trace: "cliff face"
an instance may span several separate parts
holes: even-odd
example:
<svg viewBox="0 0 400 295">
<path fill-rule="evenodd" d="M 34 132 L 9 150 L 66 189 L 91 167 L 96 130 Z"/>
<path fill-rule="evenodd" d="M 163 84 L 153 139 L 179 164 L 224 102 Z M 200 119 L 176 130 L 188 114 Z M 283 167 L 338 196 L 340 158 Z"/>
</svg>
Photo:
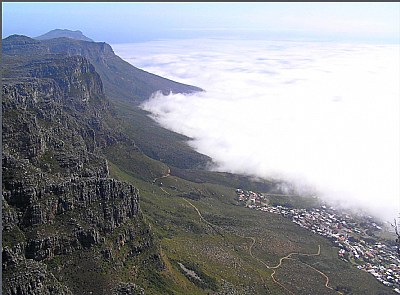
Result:
<svg viewBox="0 0 400 295">
<path fill-rule="evenodd" d="M 159 91 L 167 94 L 171 91 L 175 93 L 189 93 L 203 90 L 200 88 L 176 82 L 144 71 L 135 67 L 123 60 L 115 54 L 110 45 L 104 42 L 90 42 L 68 38 L 57 38 L 38 41 L 25 36 L 13 35 L 3 40 L 2 49 L 4 54 L 17 54 L 21 56 L 31 56 L 37 54 L 57 54 L 61 53 L 70 56 L 81 56 L 89 60 L 95 67 L 103 82 L 106 95 L 112 99 L 120 101 L 127 101 L 135 104 L 139 104 L 149 98 L 152 93 Z"/>
<path fill-rule="evenodd" d="M 75 63 L 83 62 L 77 58 L 81 57 L 95 67 L 95 71 L 100 77 L 104 93 L 112 102 L 120 116 L 125 117 L 128 124 L 125 128 L 140 148 L 147 156 L 156 160 L 163 161 L 168 165 L 180 168 L 192 168 L 205 167 L 211 159 L 196 152 L 185 143 L 190 138 L 169 131 L 156 124 L 152 119 L 147 117 L 147 113 L 137 107 L 155 91 L 161 91 L 165 94 L 171 92 L 188 93 L 202 90 L 200 88 L 175 82 L 144 71 L 131 65 L 116 55 L 109 44 L 102 42 L 90 42 L 65 38 L 58 38 L 39 41 L 20 35 L 14 35 L 4 39 L 2 45 L 2 53 L 12 58 L 3 61 L 2 67 L 6 77 L 37 77 L 38 73 L 42 77 L 57 78 L 60 85 L 64 85 L 69 76 L 62 76 L 65 70 L 60 62 L 58 66 L 54 62 L 54 58 L 58 56 L 62 59 L 76 60 Z M 93 75 L 82 74 L 74 77 L 77 81 L 68 81 L 72 86 L 69 95 L 84 95 L 85 89 L 80 89 L 81 83 L 72 83 L 91 77 L 97 80 Z M 42 65 L 40 69 L 30 69 L 38 62 Z M 60 71 L 55 71 L 55 67 L 59 67 Z M 53 90 L 49 88 L 45 94 Z M 50 60 L 46 64 L 45 59 Z M 100 85 L 99 82 L 92 85 Z"/>
<path fill-rule="evenodd" d="M 118 275 L 129 268 L 138 269 L 151 266 L 161 270 L 163 265 L 149 229 L 140 212 L 138 191 L 132 185 L 109 178 L 107 160 L 102 156 L 102 149 L 121 141 L 130 142 L 114 126 L 113 115 L 105 95 L 101 78 L 91 63 L 85 57 L 66 54 L 50 54 L 45 51 L 40 54 L 31 55 L 20 53 L 42 45 L 31 39 L 20 38 L 19 42 L 13 44 L 12 55 L 3 54 L 2 104 L 3 108 L 3 182 L 2 186 L 3 216 L 3 294 L 90 294 L 111 294 L 123 290 L 125 285 L 141 292 L 141 288 L 135 285 L 135 273 L 126 281 Z"/>
</svg>

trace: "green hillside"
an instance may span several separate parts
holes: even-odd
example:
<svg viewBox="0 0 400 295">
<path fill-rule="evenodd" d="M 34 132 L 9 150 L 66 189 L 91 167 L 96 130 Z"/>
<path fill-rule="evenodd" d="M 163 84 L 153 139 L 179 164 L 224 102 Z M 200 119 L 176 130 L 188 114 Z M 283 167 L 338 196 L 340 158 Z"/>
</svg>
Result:
<svg viewBox="0 0 400 295">
<path fill-rule="evenodd" d="M 160 127 L 137 106 L 154 90 L 184 92 L 200 91 L 195 87 L 181 84 L 156 76 L 133 67 L 115 55 L 108 44 L 61 38 L 38 41 L 25 36 L 12 36 L 3 40 L 2 64 L 3 166 L 3 294 L 270 294 L 394 294 L 392 290 L 378 282 L 371 274 L 359 270 L 338 258 L 338 250 L 332 242 L 297 225 L 280 215 L 246 208 L 237 199 L 236 188 L 277 194 L 271 199 L 274 203 L 300 207 L 318 203 L 317 199 L 304 196 L 279 196 L 279 180 L 254 180 L 242 175 L 207 171 L 205 167 L 209 158 L 192 150 L 186 143 L 188 138 Z"/>
</svg>

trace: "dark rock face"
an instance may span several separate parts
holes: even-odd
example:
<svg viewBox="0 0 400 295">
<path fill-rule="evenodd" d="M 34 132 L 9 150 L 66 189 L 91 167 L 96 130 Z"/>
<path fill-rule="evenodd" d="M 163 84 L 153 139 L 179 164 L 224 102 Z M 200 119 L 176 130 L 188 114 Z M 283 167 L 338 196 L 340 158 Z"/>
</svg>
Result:
<svg viewBox="0 0 400 295">
<path fill-rule="evenodd" d="M 69 288 L 59 283 L 57 279 L 52 274 L 48 272 L 45 264 L 42 264 L 32 260 L 24 260 L 19 263 L 8 268 L 7 271 L 3 273 L 3 294 L 18 295 L 52 295 L 56 294 L 62 295 L 73 294 Z M 19 273 L 19 275 L 10 275 L 13 273 Z M 25 269 L 23 273 L 20 272 L 21 269 Z"/>
<path fill-rule="evenodd" d="M 120 284 L 114 291 L 112 294 L 113 295 L 143 295 L 145 294 L 144 289 L 134 284 Z"/>
<path fill-rule="evenodd" d="M 106 95 L 112 99 L 122 101 L 128 101 L 137 105 L 149 98 L 151 94 L 157 91 L 167 94 L 170 92 L 177 93 L 190 93 L 204 90 L 197 87 L 180 83 L 158 76 L 137 68 L 126 62 L 116 55 L 109 44 L 102 42 L 90 42 L 68 38 L 58 38 L 38 41 L 25 36 L 13 35 L 3 40 L 2 49 L 4 54 L 26 56 L 52 54 L 65 54 L 70 57 L 77 56 L 81 56 L 87 59 L 93 64 L 103 81 Z"/>
<path fill-rule="evenodd" d="M 102 82 L 93 65 L 85 57 L 66 54 L 43 54 L 29 56 L 25 50 L 42 48 L 38 41 L 21 36 L 12 44 L 5 45 L 13 55 L 3 54 L 2 104 L 3 110 L 2 198 L 3 202 L 3 294 L 80 294 L 84 293 L 109 294 L 118 279 L 96 290 L 96 284 L 112 281 L 104 275 L 99 275 L 98 271 L 107 267 L 121 268 L 125 261 L 134 258 L 138 268 L 143 263 L 151 263 L 159 268 L 163 267 L 148 227 L 144 222 L 140 212 L 138 190 L 131 185 L 110 178 L 106 159 L 102 156 L 102 149 L 121 141 L 129 141 L 116 127 L 112 112 L 104 93 Z M 85 271 L 92 278 L 75 278 L 71 272 L 74 266 Z"/>
<path fill-rule="evenodd" d="M 18 60 L 11 58 L 2 61 L 3 72 L 7 78 L 18 77 L 17 82 L 21 82 L 21 77 L 35 77 L 40 76 L 43 83 L 47 78 L 49 85 L 39 87 L 47 87 L 41 92 L 48 97 L 52 97 L 51 93 L 58 90 L 50 83 L 54 82 L 53 77 L 59 81 L 63 91 L 72 97 L 79 97 L 70 102 L 75 104 L 76 109 L 84 109 L 86 104 L 81 101 L 90 97 L 89 103 L 96 104 L 96 99 L 90 96 L 90 93 L 97 93 L 96 87 L 101 83 L 88 83 L 89 95 L 80 83 L 89 77 L 97 81 L 96 75 L 88 66 L 84 66 L 85 70 L 79 75 L 64 75 L 66 65 L 61 62 L 53 62 L 58 55 L 62 62 L 69 57 L 71 62 L 80 63 L 79 56 L 91 63 L 101 79 L 105 95 L 117 105 L 131 105 L 134 109 L 129 116 L 134 126 L 138 127 L 131 130 L 140 149 L 148 156 L 156 160 L 162 161 L 171 166 L 186 169 L 205 167 L 211 158 L 193 151 L 189 146 L 181 143 L 190 139 L 164 129 L 152 121 L 138 106 L 150 97 L 155 91 L 160 91 L 164 94 L 175 93 L 191 93 L 203 90 L 200 88 L 175 82 L 139 69 L 133 66 L 116 55 L 109 44 L 102 42 L 90 42 L 65 38 L 58 38 L 40 41 L 24 36 L 14 35 L 4 39 L 2 45 L 2 53 L 11 57 L 18 56 Z M 104 121 L 94 116 L 91 122 L 91 128 L 100 128 Z M 103 136 L 103 146 L 108 144 L 114 138 Z M 91 130 L 86 129 L 87 137 L 91 137 Z M 35 79 L 31 78 L 31 83 L 36 85 Z M 70 90 L 67 85 L 71 85 Z M 14 91 L 12 87 L 9 91 Z"/>
<path fill-rule="evenodd" d="M 91 177 L 92 178 L 85 178 L 69 179 L 68 181 L 55 184 L 45 185 L 39 188 L 26 186 L 20 183 L 14 184 L 9 184 L 10 193 L 4 197 L 8 203 L 24 211 L 21 219 L 21 226 L 28 226 L 50 224 L 54 223 L 57 216 L 75 210 L 84 210 L 93 206 L 103 214 L 98 214 L 91 218 L 90 211 L 85 212 L 86 221 L 101 228 L 105 232 L 111 232 L 117 227 L 125 222 L 126 220 L 135 216 L 139 213 L 138 200 L 138 194 L 136 189 L 130 185 L 114 180 L 115 179 Z M 11 216 L 9 220 L 14 220 Z"/>
<path fill-rule="evenodd" d="M 12 85 L 5 85 L 9 88 L 2 91 L 6 94 L 10 95 L 10 100 L 14 101 L 17 97 L 24 100 L 31 97 L 30 105 L 40 103 L 39 98 L 48 101 L 55 98 L 61 98 L 86 102 L 91 98 L 96 98 L 99 96 L 104 96 L 102 82 L 93 65 L 88 62 L 88 60 L 80 56 L 74 56 L 68 57 L 62 56 L 46 55 L 44 56 L 40 55 L 37 57 L 26 59 L 21 63 L 17 64 L 10 59 L 10 64 L 6 62 L 5 67 L 8 71 L 7 78 L 15 78 Z M 27 78 L 32 76 L 32 80 Z M 21 107 L 26 107 L 26 105 L 21 105 Z M 23 78 L 22 82 L 20 78 Z"/>
</svg>

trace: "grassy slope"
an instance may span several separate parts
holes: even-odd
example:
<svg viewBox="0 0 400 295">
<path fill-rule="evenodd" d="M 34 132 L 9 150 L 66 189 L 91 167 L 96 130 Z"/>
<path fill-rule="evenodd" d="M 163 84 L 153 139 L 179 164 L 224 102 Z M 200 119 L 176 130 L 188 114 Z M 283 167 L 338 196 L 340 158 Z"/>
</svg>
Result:
<svg viewBox="0 0 400 295">
<path fill-rule="evenodd" d="M 278 215 L 252 210 L 239 206 L 236 200 L 235 188 L 240 187 L 246 189 L 264 192 L 274 191 L 274 182 L 264 181 L 252 181 L 246 177 L 225 173 L 211 172 L 195 169 L 206 158 L 195 152 L 185 143 L 186 137 L 164 129 L 147 117 L 147 113 L 134 106 L 121 102 L 114 102 L 115 110 L 124 122 L 124 130 L 135 142 L 138 148 L 120 146 L 107 151 L 111 176 L 132 183 L 140 190 L 141 208 L 146 219 L 159 241 L 166 268 L 155 281 L 146 278 L 154 275 L 149 271 L 142 274 L 139 284 L 146 288 L 147 294 L 215 294 L 217 289 L 222 295 L 227 293 L 236 294 L 292 294 L 283 287 L 297 294 L 338 294 L 325 287 L 325 278 L 313 268 L 325 273 L 329 278 L 331 287 L 351 290 L 352 294 L 392 294 L 393 292 L 378 282 L 369 274 L 358 270 L 337 258 L 337 248 L 333 248 L 331 242 L 298 226 Z M 281 267 L 276 270 L 275 277 L 284 287 L 274 282 L 271 276 L 274 270 L 268 269 L 265 265 L 273 266 L 279 263 L 279 259 L 293 252 L 307 253 L 312 254 L 317 252 L 319 244 L 321 248 L 320 256 L 292 256 L 293 260 L 284 260 Z M 316 200 L 308 198 L 271 197 L 271 202 L 309 207 Z M 202 281 L 191 278 L 182 270 L 178 263 L 182 263 L 187 268 L 195 271 Z M 170 167 L 171 176 L 160 178 L 168 173 Z M 200 217 L 193 205 L 197 208 L 204 219 Z"/>
<path fill-rule="evenodd" d="M 148 117 L 149 113 L 129 103 L 118 101 L 113 101 L 114 106 L 116 111 L 123 120 L 124 128 L 127 134 L 130 134 L 143 153 L 152 158 L 163 162 L 169 165 L 181 168 L 190 168 L 203 167 L 211 159 L 206 156 L 194 151 L 186 142 L 189 138 L 163 128 L 158 124 Z"/>
<path fill-rule="evenodd" d="M 350 264 L 340 261 L 337 257 L 337 251 L 328 240 L 299 227 L 283 217 L 273 214 L 247 209 L 236 204 L 234 187 L 205 182 L 197 183 L 174 176 L 169 176 L 158 180 L 154 183 L 150 180 L 139 179 L 124 166 L 109 162 L 111 176 L 134 184 L 140 190 L 142 211 L 159 241 L 166 266 L 156 286 L 152 286 L 146 279 L 138 284 L 147 287 L 148 294 L 212 294 L 217 289 L 223 294 L 231 290 L 236 290 L 234 294 L 291 294 L 273 281 L 271 275 L 273 270 L 266 268 L 265 264 L 272 266 L 279 263 L 279 259 L 293 252 L 316 253 L 320 244 L 321 252 L 320 256 L 293 256 L 294 260 L 284 260 L 281 267 L 276 270 L 275 278 L 286 288 L 296 294 L 338 294 L 325 287 L 325 278 L 311 267 L 313 267 L 326 274 L 330 280 L 329 286 L 344 288 L 353 292 L 347 294 L 393 294 L 390 290 L 375 280 L 371 275 L 353 268 Z M 179 266 L 178 262 L 195 271 L 204 281 L 189 280 Z M 182 195 L 195 192 L 203 197 L 197 200 L 183 198 Z M 202 220 L 192 204 L 200 211 L 204 219 Z M 249 249 L 253 242 L 255 238 L 251 256 Z"/>
<path fill-rule="evenodd" d="M 171 91 L 175 93 L 178 92 L 189 93 L 195 91 L 201 91 L 200 88 L 179 83 L 147 72 L 132 66 L 132 65 L 120 58 L 119 56 L 110 54 L 105 60 L 99 60 L 93 57 L 91 61 L 95 66 L 97 72 L 101 75 L 104 85 L 106 93 L 116 100 L 124 100 L 128 97 L 128 101 L 138 104 L 142 102 L 144 98 L 148 98 L 155 90 L 162 90 L 163 94 L 167 94 Z M 82 41 L 76 45 L 82 46 Z M 93 44 L 101 44 L 99 43 L 93 43 L 92 46 L 96 46 Z"/>
</svg>

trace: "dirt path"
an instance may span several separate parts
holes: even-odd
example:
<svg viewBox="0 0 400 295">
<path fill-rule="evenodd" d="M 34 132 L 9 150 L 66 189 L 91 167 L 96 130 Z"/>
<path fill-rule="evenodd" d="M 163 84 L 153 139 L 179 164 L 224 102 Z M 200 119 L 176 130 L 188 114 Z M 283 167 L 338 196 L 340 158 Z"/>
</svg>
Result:
<svg viewBox="0 0 400 295">
<path fill-rule="evenodd" d="M 284 259 L 291 259 L 290 257 L 295 254 L 300 255 L 311 256 L 320 255 L 320 245 L 318 245 L 318 252 L 315 254 L 305 254 L 301 253 L 293 252 L 281 258 L 280 257 L 279 263 L 275 266 L 270 266 L 263 261 L 257 257 L 253 255 L 252 250 L 253 247 L 256 241 L 257 240 L 253 237 L 245 237 L 245 238 L 253 240 L 249 248 L 249 252 L 250 256 L 262 264 L 268 269 L 273 269 L 271 276 L 272 281 L 277 284 L 289 293 L 295 295 L 292 291 L 287 288 L 281 283 L 275 279 L 274 275 L 275 275 L 277 269 L 281 266 Z"/>
<path fill-rule="evenodd" d="M 212 224 L 206 220 L 204 218 L 201 213 L 196 206 L 189 201 L 190 200 L 184 199 L 187 203 L 195 209 L 199 216 L 202 221 L 214 229 L 215 225 Z"/>
<path fill-rule="evenodd" d="M 305 253 L 293 252 L 279 259 L 279 263 L 274 266 L 270 266 L 260 259 L 253 254 L 252 250 L 257 240 L 253 237 L 246 237 L 235 234 L 241 238 L 250 239 L 252 241 L 249 247 L 249 253 L 252 258 L 256 260 L 262 264 L 268 269 L 273 269 L 271 276 L 272 281 L 281 287 L 286 291 L 291 294 L 296 295 L 281 283 L 275 279 L 274 275 L 275 275 L 277 269 L 281 267 L 284 260 L 289 259 L 295 260 L 291 257 L 294 255 L 305 256 L 320 256 L 321 248 L 319 244 L 317 253 Z M 201 220 L 215 230 L 219 234 L 223 236 L 220 232 L 216 230 L 217 226 L 207 221 L 203 216 L 198 208 L 192 203 L 188 199 L 184 199 L 189 205 L 195 209 Z M 329 278 L 326 274 L 310 265 L 301 261 L 296 260 L 305 265 L 317 272 L 325 278 L 325 287 L 333 291 L 335 290 L 329 286 Z M 339 291 L 336 292 L 339 294 L 344 294 Z M 265 286 L 266 286 L 263 279 L 262 280 Z"/>
<path fill-rule="evenodd" d="M 170 173 L 171 171 L 169 167 L 168 168 L 167 174 L 163 175 L 160 177 L 154 178 L 152 182 L 153 185 L 155 185 L 158 180 L 165 178 L 170 176 Z M 162 186 L 159 186 L 159 187 L 165 194 L 170 195 L 172 195 L 166 191 Z"/>
<path fill-rule="evenodd" d="M 319 244 L 317 253 L 307 254 L 309 253 L 303 253 L 293 252 L 281 258 L 280 257 L 279 263 L 275 266 L 269 266 L 264 262 L 259 259 L 253 255 L 251 250 L 255 243 L 255 238 L 251 237 L 246 237 L 252 239 L 252 243 L 249 249 L 249 252 L 251 256 L 260 262 L 269 269 L 273 269 L 273 273 L 271 275 L 272 280 L 283 288 L 287 291 L 292 294 L 294 294 L 293 292 L 288 289 L 282 284 L 276 280 L 274 276 L 276 272 L 276 268 L 277 269 L 282 266 L 283 261 L 286 259 L 290 259 L 294 260 L 296 259 L 294 259 L 290 257 L 294 255 L 305 256 L 319 256 L 320 254 L 321 248 Z M 326 274 L 312 266 L 299 260 L 296 260 L 305 265 L 322 275 L 325 279 L 325 287 L 333 291 L 335 290 L 330 286 L 329 285 L 329 278 Z M 342 292 L 338 291 L 336 292 L 339 294 L 343 294 Z"/>
<path fill-rule="evenodd" d="M 167 192 L 164 188 L 160 187 L 161 190 L 168 195 L 172 195 L 171 194 Z"/>
<path fill-rule="evenodd" d="M 283 288 L 291 294 L 295 294 L 284 286 L 283 284 L 276 280 L 274 276 L 276 272 L 276 268 L 277 270 L 280 266 L 281 267 L 283 260 L 288 259 L 292 259 L 291 256 L 294 255 L 313 256 L 321 255 L 320 254 L 320 245 L 318 245 L 318 252 L 315 254 L 309 254 L 293 252 L 281 258 L 280 257 L 279 263 L 275 266 L 268 267 L 268 268 L 273 269 L 273 273 L 271 275 L 272 280 Z M 330 289 L 332 289 L 331 287 Z"/>
<path fill-rule="evenodd" d="M 291 256 L 294 255 L 311 256 L 319 256 L 320 254 L 320 245 L 318 245 L 318 249 L 317 253 L 313 254 L 307 254 L 303 253 L 293 252 L 281 258 L 280 259 L 278 265 L 270 267 L 268 268 L 275 269 L 276 269 L 280 267 L 284 259 L 291 259 Z"/>
<path fill-rule="evenodd" d="M 206 220 L 202 215 L 198 208 L 192 203 L 188 200 L 184 198 L 185 201 L 191 206 L 195 209 L 201 220 L 209 226 L 219 235 L 225 240 L 225 236 L 217 229 L 218 226 L 211 223 Z"/>
<path fill-rule="evenodd" d="M 189 200 L 185 199 L 184 199 L 188 204 L 194 208 L 202 221 L 208 225 L 215 231 L 225 239 L 224 235 L 217 230 L 216 229 L 218 226 L 211 223 L 206 220 L 202 215 L 199 209 L 192 203 Z M 263 277 L 260 275 L 261 280 L 264 287 L 267 291 L 270 291 Z M 249 250 L 250 252 L 250 254 L 253 258 L 258 259 L 251 254 L 251 248 Z M 251 247 L 253 246 L 256 241 L 257 240 L 253 239 L 253 243 Z M 263 261 L 259 261 L 262 263 L 266 266 L 266 265 Z M 242 236 L 237 235 L 240 237 Z"/>
<path fill-rule="evenodd" d="M 322 275 L 325 279 L 326 280 L 325 285 L 325 287 L 329 289 L 334 290 L 333 288 L 329 286 L 329 277 L 324 273 L 310 265 L 301 261 L 298 262 L 300 262 L 311 268 Z M 336 292 L 339 294 L 343 294 L 342 292 L 338 291 Z"/>
<path fill-rule="evenodd" d="M 169 167 L 168 168 L 167 174 L 160 177 L 154 178 L 152 182 L 154 185 L 156 181 L 160 179 L 165 178 L 170 176 L 170 173 L 171 171 Z"/>
</svg>

